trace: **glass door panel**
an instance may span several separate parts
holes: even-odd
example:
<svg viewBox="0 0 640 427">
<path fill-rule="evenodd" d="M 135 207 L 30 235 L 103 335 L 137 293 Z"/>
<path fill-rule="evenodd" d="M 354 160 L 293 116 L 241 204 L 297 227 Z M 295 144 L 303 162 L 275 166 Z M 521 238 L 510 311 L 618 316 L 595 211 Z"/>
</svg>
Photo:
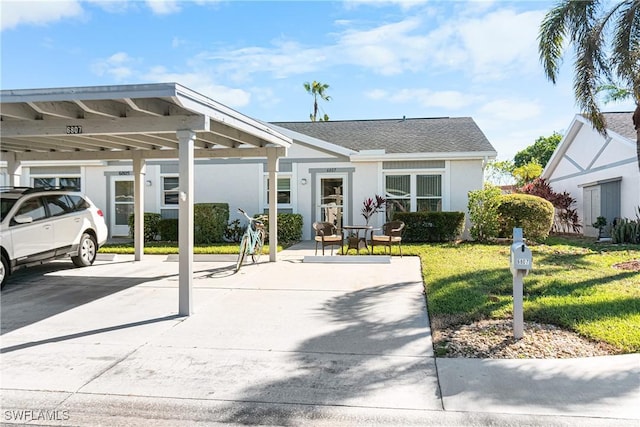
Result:
<svg viewBox="0 0 640 427">
<path fill-rule="evenodd" d="M 319 199 L 316 204 L 318 208 L 316 215 L 319 221 L 328 222 L 332 223 L 339 229 L 343 228 L 345 215 L 345 188 L 346 176 L 320 176 L 318 180 L 317 196 Z"/>
<path fill-rule="evenodd" d="M 128 236 L 129 234 L 128 218 L 134 211 L 134 181 L 130 179 L 114 178 L 112 185 L 113 202 L 111 220 L 111 235 L 116 236 Z"/>
</svg>

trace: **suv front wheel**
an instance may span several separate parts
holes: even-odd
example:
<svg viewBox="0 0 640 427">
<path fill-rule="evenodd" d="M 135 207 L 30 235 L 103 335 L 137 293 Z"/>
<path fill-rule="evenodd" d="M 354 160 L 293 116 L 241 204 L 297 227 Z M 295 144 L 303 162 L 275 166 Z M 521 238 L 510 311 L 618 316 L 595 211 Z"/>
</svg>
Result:
<svg viewBox="0 0 640 427">
<path fill-rule="evenodd" d="M 0 273 L 0 288 L 3 288 L 6 282 L 7 278 L 9 274 L 9 265 L 4 255 L 1 256 Z"/>
<path fill-rule="evenodd" d="M 81 238 L 78 250 L 78 256 L 72 256 L 71 258 L 75 266 L 80 267 L 84 267 L 92 265 L 97 255 L 97 243 L 95 238 L 91 235 L 87 233 L 84 233 Z"/>
</svg>

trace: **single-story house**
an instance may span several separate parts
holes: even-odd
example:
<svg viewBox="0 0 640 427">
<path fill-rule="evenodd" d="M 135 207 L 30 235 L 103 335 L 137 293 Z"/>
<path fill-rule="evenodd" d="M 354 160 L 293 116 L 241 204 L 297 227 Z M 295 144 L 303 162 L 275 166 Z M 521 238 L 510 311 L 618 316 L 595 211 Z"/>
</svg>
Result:
<svg viewBox="0 0 640 427">
<path fill-rule="evenodd" d="M 304 222 L 303 239 L 312 239 L 312 222 L 330 220 L 340 225 L 363 224 L 364 220 L 360 213 L 363 201 L 378 194 L 392 200 L 394 208 L 409 211 L 467 211 L 467 193 L 483 187 L 483 169 L 487 161 L 496 158 L 496 151 L 471 117 L 411 118 L 317 122 L 295 122 L 261 123 L 276 135 L 283 135 L 292 141 L 285 156 L 279 158 L 277 177 L 277 211 L 302 214 Z M 131 159 L 103 160 L 97 155 L 91 160 L 66 159 L 22 161 L 21 185 L 30 186 L 53 185 L 76 186 L 104 210 L 111 236 L 125 236 L 129 233 L 127 218 L 134 208 L 134 163 Z M 236 211 L 239 206 L 251 214 L 267 212 L 269 208 L 269 163 L 266 157 L 235 157 L 232 151 L 230 157 L 196 155 L 194 170 L 194 202 L 225 202 L 229 204 L 232 218 L 238 218 Z M 168 218 L 178 216 L 180 179 L 179 161 L 167 158 L 150 159 L 145 162 L 144 212 L 158 212 Z M 83 99 L 72 107 L 84 108 L 85 117 L 92 117 L 90 91 L 85 90 Z M 49 110 L 32 106 L 21 106 L 21 114 L 27 114 L 30 107 L 35 115 L 47 122 Z M 148 104 L 141 101 L 123 107 L 125 111 Z M 116 140 L 109 140 L 103 149 L 117 150 Z M 152 143 L 154 138 L 140 135 L 137 140 Z M 379 225 L 385 221 L 384 214 L 379 214 L 374 224 Z M 4 185 L 10 183 L 5 167 L 3 174 Z M 67 121 L 71 124 L 83 124 L 80 119 Z M 96 100 L 95 114 L 105 113 L 99 111 Z"/>
<path fill-rule="evenodd" d="M 636 152 L 636 139 L 637 135 L 632 122 L 633 112 L 604 113 L 607 124 L 607 136 L 598 133 L 584 116 L 576 114 L 565 135 L 551 157 L 541 176 L 547 180 L 555 192 L 568 192 L 576 201 L 576 207 L 583 226 L 583 233 L 588 236 L 598 237 L 598 229 L 591 226 L 599 216 L 605 217 L 609 226 L 615 218 L 635 219 L 640 202 L 640 174 Z"/>
</svg>

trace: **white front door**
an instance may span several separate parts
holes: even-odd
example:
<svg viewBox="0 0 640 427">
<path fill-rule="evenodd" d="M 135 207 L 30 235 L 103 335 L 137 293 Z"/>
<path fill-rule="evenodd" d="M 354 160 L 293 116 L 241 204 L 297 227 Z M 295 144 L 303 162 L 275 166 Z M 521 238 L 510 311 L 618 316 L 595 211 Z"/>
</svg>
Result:
<svg viewBox="0 0 640 427">
<path fill-rule="evenodd" d="M 347 174 L 328 174 L 318 174 L 316 184 L 316 215 L 317 221 L 328 222 L 333 223 L 337 228 L 341 229 L 344 225 L 348 225 L 345 222 L 348 217 L 346 209 L 348 197 L 347 190 Z"/>
<path fill-rule="evenodd" d="M 112 177 L 110 194 L 112 195 L 111 207 L 110 230 L 112 236 L 128 236 L 129 232 L 128 219 L 130 214 L 134 213 L 134 182 L 132 178 L 127 176 L 117 176 Z"/>
<path fill-rule="evenodd" d="M 583 210 L 584 214 L 583 223 L 584 225 L 583 232 L 585 236 L 598 237 L 598 230 L 591 225 L 596 222 L 597 218 L 601 215 L 601 197 L 600 186 L 593 186 L 583 188 Z"/>
</svg>

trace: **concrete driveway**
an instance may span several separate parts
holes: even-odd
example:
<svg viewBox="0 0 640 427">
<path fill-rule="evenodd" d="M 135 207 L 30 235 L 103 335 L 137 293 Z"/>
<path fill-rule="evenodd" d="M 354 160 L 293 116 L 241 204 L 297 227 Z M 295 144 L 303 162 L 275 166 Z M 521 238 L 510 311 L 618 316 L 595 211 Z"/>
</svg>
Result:
<svg viewBox="0 0 640 427">
<path fill-rule="evenodd" d="M 280 262 L 245 266 L 235 275 L 230 261 L 195 262 L 193 316 L 177 317 L 177 262 L 167 261 L 167 256 L 146 256 L 142 262 L 132 262 L 128 256 L 118 256 L 114 262 L 98 262 L 90 268 L 76 269 L 62 261 L 18 273 L 2 292 L 2 389 L 4 409 L 66 409 L 71 424 L 97 414 L 88 401 L 119 408 L 144 400 L 143 406 L 174 398 L 181 402 L 216 402 L 217 412 L 227 414 L 222 421 L 241 422 L 253 412 L 240 402 L 247 402 L 252 408 L 258 403 L 428 410 L 442 410 L 418 258 L 394 259 L 392 264 L 303 264 L 299 252 Z"/>
<path fill-rule="evenodd" d="M 568 390 L 565 396 L 553 395 L 557 383 L 539 381 L 543 370 L 558 369 L 558 365 L 508 361 L 439 359 L 436 367 L 423 291 L 420 262 L 416 257 L 393 258 L 388 264 L 326 264 L 301 262 L 313 252 L 307 243 L 282 252 L 280 262 L 247 265 L 234 275 L 232 257 L 198 257 L 194 267 L 194 315 L 178 317 L 178 265 L 174 257 L 148 256 L 136 263 L 127 255 L 83 269 L 73 269 L 70 262 L 57 262 L 21 272 L 3 289 L 1 303 L 1 364 L 2 422 L 19 424 L 135 426 L 245 424 L 292 425 L 614 425 L 638 425 L 633 407 L 637 399 L 638 357 L 616 359 L 616 368 L 589 382 L 588 400 L 579 400 L 571 407 L 563 403 L 576 397 L 572 385 L 584 388 L 585 382 L 570 379 L 582 377 L 582 371 L 573 372 L 562 384 Z M 581 368 L 591 371 L 593 364 Z"/>
</svg>

